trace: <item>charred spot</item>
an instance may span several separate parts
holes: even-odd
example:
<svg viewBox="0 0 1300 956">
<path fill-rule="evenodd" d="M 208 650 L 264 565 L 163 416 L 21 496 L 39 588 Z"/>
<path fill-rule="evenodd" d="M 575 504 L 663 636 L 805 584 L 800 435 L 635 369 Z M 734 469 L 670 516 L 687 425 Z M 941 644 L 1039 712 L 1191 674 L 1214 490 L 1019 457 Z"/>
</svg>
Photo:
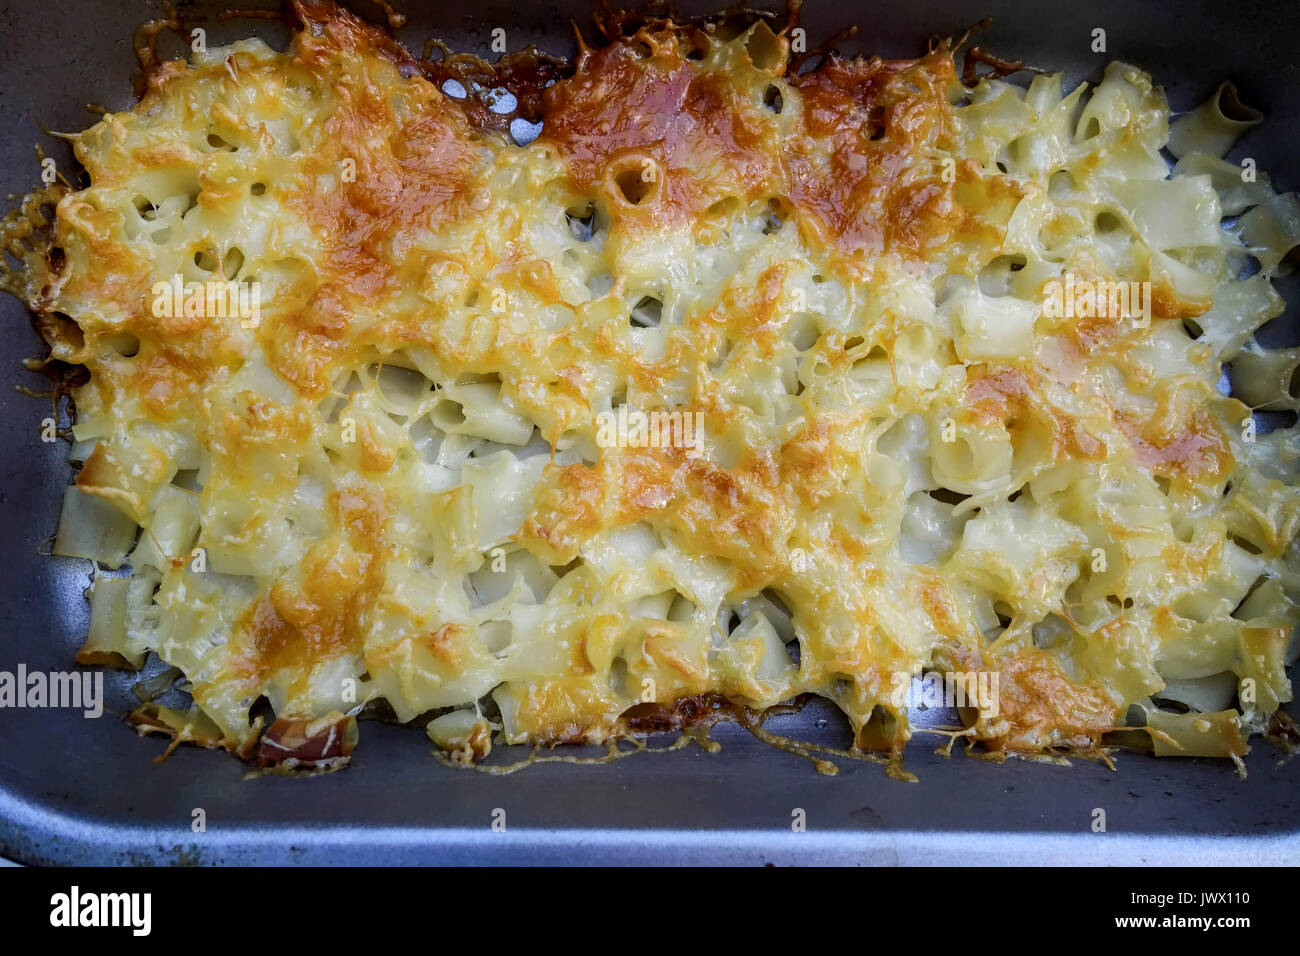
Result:
<svg viewBox="0 0 1300 956">
<path fill-rule="evenodd" d="M 657 703 L 646 703 L 635 705 L 624 713 L 623 718 L 629 730 L 638 733 L 657 733 L 684 730 L 699 726 L 711 726 L 721 720 L 735 717 L 738 707 L 719 694 L 701 694 L 681 698 L 669 705 Z"/>
</svg>

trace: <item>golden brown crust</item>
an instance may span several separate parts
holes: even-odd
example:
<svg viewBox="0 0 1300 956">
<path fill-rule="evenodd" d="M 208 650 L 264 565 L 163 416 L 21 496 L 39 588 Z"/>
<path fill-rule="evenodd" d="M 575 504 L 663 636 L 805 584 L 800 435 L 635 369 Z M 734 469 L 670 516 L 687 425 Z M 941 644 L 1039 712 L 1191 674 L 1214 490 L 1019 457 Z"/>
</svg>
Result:
<svg viewBox="0 0 1300 956">
<path fill-rule="evenodd" d="M 1133 603 L 1160 634 L 1190 630 L 1178 593 L 1152 590 L 1142 560 L 1207 580 L 1235 553 L 1175 537 L 1169 492 L 1218 497 L 1242 455 L 1192 346 L 1117 315 L 1053 322 L 1030 300 L 1070 261 L 1069 241 L 1094 238 L 1081 201 L 1049 203 L 1047 177 L 1006 171 L 1015 144 L 972 133 L 948 44 L 912 61 L 826 56 L 810 71 L 789 56 L 788 31 L 605 17 L 606 45 L 582 48 L 572 66 L 529 53 L 491 65 L 451 55 L 430 62 L 329 2 L 292 4 L 299 29 L 287 54 L 244 48 L 207 63 L 153 63 L 139 111 L 107 118 L 78 144 L 93 188 L 59 198 L 59 237 L 73 266 L 31 267 L 24 289 L 61 361 L 85 361 L 94 374 L 79 396 L 102 424 L 77 484 L 167 538 L 157 570 L 188 619 L 168 623 L 169 650 L 194 655 L 196 701 L 217 710 L 229 738 L 249 733 L 246 700 L 274 699 L 273 764 L 342 758 L 309 720 L 346 708 L 339 683 L 414 715 L 460 707 L 443 737 L 484 757 L 482 699 L 515 741 L 588 743 L 730 717 L 747 723 L 766 706 L 811 691 L 830 697 L 848 714 L 858 744 L 897 752 L 910 731 L 892 690 L 939 654 L 1002 679 L 1002 715 L 981 718 L 972 731 L 1001 750 L 1093 749 L 1118 718 L 1111 659 L 1067 675 L 1058 657 L 1026 644 L 1029 628 L 1060 625 L 1085 645 L 1100 628 L 1079 607 L 1122 616 Z M 260 325 L 150 307 L 154 265 L 232 277 L 251 256 L 275 295 Z M 711 447 L 607 447 L 593 437 L 595 416 L 623 406 L 703 417 Z M 507 144 L 503 115 L 439 91 L 446 78 L 506 85 L 544 132 L 527 150 Z M 185 570 L 193 540 L 257 593 L 226 595 Z M 1152 293 L 1153 318 L 1204 314 L 1210 299 L 1161 279 Z M 507 599 L 484 569 L 496 550 L 525 566 Z M 1168 112 L 1135 83 L 1128 134 Z M 1158 685 L 1147 644 L 1126 649 L 1143 695 Z M 1027 129 L 1023 94 L 989 123 Z M 219 740 L 176 716 L 141 726 Z M 1261 538 L 1280 539 L 1288 506 L 1274 503 Z M 179 471 L 202 474 L 203 491 L 178 497 Z M 1240 636 L 1238 622 L 1215 620 L 1221 646 Z M 424 378 L 413 387 L 388 381 L 389 365 Z M 950 425 L 966 442 L 940 463 Z M 638 318 L 641 300 L 659 304 L 659 325 Z M 186 239 L 166 238 L 151 217 L 164 215 Z M 227 638 L 216 650 L 189 643 L 209 631 Z M 1111 466 L 1132 470 L 1133 487 L 1116 488 Z M 10 233 L 40 233 L 34 216 Z"/>
<path fill-rule="evenodd" d="M 1026 648 L 994 666 L 998 677 L 998 706 L 996 716 L 978 716 L 974 726 L 977 737 L 991 750 L 1037 752 L 1057 748 L 1068 750 L 1091 750 L 1101 745 L 1103 735 L 1113 730 L 1123 717 L 1113 698 L 1095 683 L 1073 681 L 1063 673 L 1058 662 L 1041 649 Z M 988 667 L 988 662 L 979 660 L 979 655 L 959 651 L 954 655 L 963 670 L 976 671 Z"/>
</svg>

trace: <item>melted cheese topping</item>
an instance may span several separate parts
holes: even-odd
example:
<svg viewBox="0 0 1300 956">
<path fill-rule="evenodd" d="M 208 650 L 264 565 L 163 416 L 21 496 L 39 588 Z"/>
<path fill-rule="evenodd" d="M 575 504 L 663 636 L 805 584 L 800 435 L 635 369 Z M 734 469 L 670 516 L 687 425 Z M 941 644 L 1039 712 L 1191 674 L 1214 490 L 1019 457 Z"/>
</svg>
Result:
<svg viewBox="0 0 1300 956">
<path fill-rule="evenodd" d="M 76 393 L 78 475 L 58 550 L 130 567 L 130 579 L 98 574 L 85 659 L 138 663 L 149 650 L 183 671 L 210 737 L 245 752 L 261 731 L 249 708 L 266 697 L 291 741 L 382 698 L 403 721 L 426 714 L 434 740 L 473 759 L 486 753 L 485 722 L 511 742 L 596 742 L 627 732 L 630 708 L 714 693 L 758 711 L 807 692 L 828 697 L 845 712 L 860 743 L 900 747 L 911 733 L 898 682 L 929 668 L 997 674 L 1000 703 L 970 730 L 994 749 L 1090 748 L 1145 709 L 1159 750 L 1228 755 L 1292 692 L 1283 667 L 1300 597 L 1296 431 L 1253 434 L 1248 407 L 1217 389 L 1224 362 L 1247 348 L 1254 329 L 1282 310 L 1269 281 L 1289 246 L 1250 243 L 1264 270 L 1237 279 L 1248 249 L 1220 223 L 1232 177 L 1203 165 L 1171 177 L 1161 156 L 1170 116 L 1162 94 L 1141 71 L 1115 63 L 1095 90 L 1063 91 L 1061 76 L 961 87 L 946 45 L 915 61 L 826 59 L 815 71 L 790 72 L 787 39 L 760 24 L 733 38 L 658 24 L 579 56 L 573 72 L 540 95 L 543 134 L 526 148 L 476 124 L 391 39 L 334 7 L 297 4 L 303 27 L 283 54 L 253 39 L 161 67 L 135 109 L 106 116 L 76 141 L 90 184 L 58 201 L 48 281 L 24 287 L 47 324 L 55 358 L 90 369 Z M 700 449 L 602 446 L 598 416 L 622 409 L 700 413 Z M 1151 282 L 1151 311 L 1062 317 L 1046 306 L 1047 289 L 1065 280 Z M 157 308 L 156 282 L 258 283 L 258 320 Z M 1184 702 L 1187 716 L 1158 709 L 1152 697 Z"/>
</svg>

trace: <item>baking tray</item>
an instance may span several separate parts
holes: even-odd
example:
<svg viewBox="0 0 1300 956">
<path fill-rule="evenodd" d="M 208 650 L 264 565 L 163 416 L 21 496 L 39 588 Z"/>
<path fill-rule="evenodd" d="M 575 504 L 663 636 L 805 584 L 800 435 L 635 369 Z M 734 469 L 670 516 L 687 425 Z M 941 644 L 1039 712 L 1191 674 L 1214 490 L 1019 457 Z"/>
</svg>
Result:
<svg viewBox="0 0 1300 956">
<path fill-rule="evenodd" d="M 843 863 L 1274 864 L 1300 861 L 1300 825 L 1295 810 L 1300 761 L 1283 762 L 1267 744 L 1256 743 L 1243 781 L 1226 762 L 1117 755 L 1118 772 L 1080 760 L 1071 767 L 939 757 L 922 736 L 912 743 L 907 761 L 919 784 L 892 781 L 877 765 L 846 763 L 837 777 L 819 776 L 807 763 L 758 742 L 738 727 L 719 727 L 720 755 L 689 749 L 637 756 L 608 765 L 540 765 L 504 778 L 454 770 L 437 763 L 421 730 L 369 723 L 350 770 L 309 779 L 246 775 L 247 768 L 225 754 L 182 748 L 160 765 L 161 741 L 139 739 L 111 715 L 87 720 L 74 710 L 4 710 L 0 719 L 0 853 L 28 863 L 312 863 Z M 995 53 L 1093 80 L 1112 57 L 1137 63 L 1165 84 L 1175 109 L 1189 109 L 1228 77 L 1270 120 L 1240 143 L 1233 157 L 1253 156 L 1283 190 L 1300 186 L 1293 160 L 1300 152 L 1299 7 L 1267 2 L 1148 4 L 1111 0 L 1082 4 L 1011 3 L 1006 0 L 810 0 L 802 19 L 814 42 L 855 21 L 862 32 L 839 49 L 916 56 L 934 34 L 957 34 L 986 15 L 995 19 L 977 41 Z M 18 363 L 40 349 L 21 306 L 1 295 L 0 385 L 0 525 L 5 531 L 4 576 L 0 591 L 0 669 L 67 670 L 87 625 L 86 562 L 45 557 L 69 474 L 65 443 L 43 444 L 39 432 L 49 404 L 17 393 L 14 386 L 47 387 Z M 69 170 L 70 152 L 40 128 L 76 131 L 95 121 L 85 103 L 121 110 L 131 104 L 132 30 L 160 7 L 82 0 L 0 3 L 0 183 L 6 193 L 24 193 L 38 178 L 35 142 Z M 572 51 L 571 17 L 589 25 L 590 0 L 480 0 L 470 6 L 412 2 L 400 37 L 417 51 L 429 34 L 487 55 L 493 27 L 505 27 L 511 50 L 531 42 L 555 52 Z M 218 22 L 214 14 L 230 4 L 190 3 L 181 12 L 202 17 L 210 45 L 256 33 L 282 47 L 288 31 L 269 21 Z M 842 746 L 848 733 L 828 707 L 815 706 L 768 726 L 795 736 Z M 1273 345 L 1299 340 L 1300 290 L 1293 281 L 1280 286 L 1292 306 L 1263 333 Z M 126 676 L 107 674 L 107 704 L 121 713 L 132 703 Z M 1090 49 L 1097 28 L 1106 30 L 1107 54 Z M 1091 830 L 1096 808 L 1106 810 L 1107 832 Z M 705 13 L 721 4 L 682 3 L 685 13 Z M 198 808 L 206 814 L 206 833 L 190 828 Z M 797 809 L 806 815 L 806 832 L 791 830 Z M 353 8 L 377 19 L 379 10 L 359 1 Z"/>
</svg>

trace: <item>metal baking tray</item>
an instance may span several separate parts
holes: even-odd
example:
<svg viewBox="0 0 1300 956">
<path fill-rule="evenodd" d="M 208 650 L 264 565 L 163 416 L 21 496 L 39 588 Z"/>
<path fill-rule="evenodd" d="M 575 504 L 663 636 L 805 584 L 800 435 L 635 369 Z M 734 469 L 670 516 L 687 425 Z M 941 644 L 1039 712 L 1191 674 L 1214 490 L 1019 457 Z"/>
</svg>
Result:
<svg viewBox="0 0 1300 956">
<path fill-rule="evenodd" d="M 1244 781 L 1227 762 L 1117 755 L 1117 772 L 1080 760 L 1070 767 L 937 756 L 922 736 L 913 742 L 908 760 L 916 785 L 889 779 L 879 766 L 844 761 L 837 777 L 820 776 L 803 760 L 761 744 L 736 726 L 716 730 L 724 751 L 712 756 L 695 747 L 597 765 L 542 764 L 510 776 L 491 776 L 442 767 L 421 730 L 369 723 L 350 769 L 313 778 L 246 777 L 247 767 L 223 754 L 184 748 L 158 765 L 162 742 L 139 739 L 112 715 L 86 720 L 78 711 L 4 709 L 0 719 L 0 854 L 28 863 L 94 864 L 675 863 L 999 864 L 1279 863 L 1300 861 L 1300 760 L 1285 762 L 1264 742 L 1255 743 Z M 1283 190 L 1300 186 L 1293 159 L 1300 154 L 1300 7 L 1257 0 L 1186 0 L 1176 6 L 1105 0 L 1084 4 L 1018 3 L 1008 0 L 809 0 L 801 20 L 813 42 L 855 22 L 862 30 L 839 49 L 917 56 L 932 35 L 956 35 L 987 15 L 995 19 L 976 39 L 988 51 L 1093 80 L 1112 57 L 1141 65 L 1165 85 L 1175 109 L 1191 108 L 1228 77 L 1270 120 L 1239 143 L 1233 157 L 1252 156 Z M 40 346 L 19 303 L 0 295 L 6 332 L 0 345 L 0 522 L 5 532 L 4 575 L 0 590 L 0 670 L 67 670 L 87 627 L 86 562 L 45 557 L 69 471 L 65 443 L 42 444 L 39 425 L 50 404 L 16 392 L 15 385 L 44 390 L 46 382 L 19 365 Z M 77 131 L 94 122 L 86 103 L 120 110 L 131 105 L 132 31 L 160 7 L 89 0 L 4 0 L 0 7 L 0 187 L 20 195 L 39 179 L 35 142 L 70 170 L 71 152 L 41 129 Z M 589 26 L 592 0 L 484 0 L 462 5 L 407 0 L 408 24 L 398 35 L 416 51 L 430 34 L 488 56 L 492 28 L 505 27 L 511 50 L 531 43 L 561 54 L 574 49 L 570 18 Z M 181 3 L 185 15 L 205 16 L 210 45 L 255 33 L 282 46 L 288 31 L 276 21 L 216 19 L 225 3 Z M 829 708 L 815 706 L 768 724 L 777 732 L 843 746 L 848 733 Z M 1280 286 L 1291 307 L 1263 333 L 1272 345 L 1300 340 L 1300 288 L 1293 282 Z M 107 706 L 122 714 L 132 703 L 126 676 L 107 674 Z M 1106 30 L 1107 53 L 1091 52 L 1095 29 Z M 718 3 L 681 3 L 686 13 L 709 13 Z M 1107 832 L 1091 830 L 1096 808 L 1106 810 Z M 381 11 L 360 0 L 353 8 L 377 20 Z M 797 809 L 806 815 L 805 833 L 791 828 Z M 201 807 L 207 831 L 191 829 Z"/>
</svg>

